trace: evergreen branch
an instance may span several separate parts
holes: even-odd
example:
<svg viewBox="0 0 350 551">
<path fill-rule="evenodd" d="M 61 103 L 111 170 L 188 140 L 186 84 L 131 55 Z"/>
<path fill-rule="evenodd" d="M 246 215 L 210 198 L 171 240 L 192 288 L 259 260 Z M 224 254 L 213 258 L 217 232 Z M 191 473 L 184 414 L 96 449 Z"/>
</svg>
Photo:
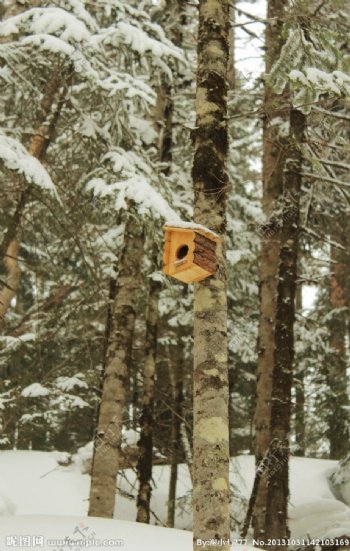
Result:
<svg viewBox="0 0 350 551">
<path fill-rule="evenodd" d="M 316 156 L 314 157 L 312 157 L 311 160 L 314 160 L 319 162 L 325 165 L 333 166 L 338 168 L 346 170 L 350 170 L 350 164 L 327 160 L 319 158 Z"/>
<path fill-rule="evenodd" d="M 330 111 L 317 106 L 313 106 L 313 109 L 318 112 L 322 113 L 328 116 L 341 119 L 344 120 L 350 121 L 350 115 L 346 115 L 342 113 L 338 112 Z"/>
<path fill-rule="evenodd" d="M 338 166 L 335 162 L 331 161 L 324 161 L 318 158 L 312 144 L 310 144 L 312 143 L 308 144 L 308 149 L 311 150 L 312 154 L 315 155 L 314 159 L 315 159 L 321 163 L 322 168 L 326 174 L 330 175 L 331 178 L 336 178 L 335 172 L 331 169 L 332 165 Z M 339 189 L 348 204 L 350 204 L 350 200 L 345 190 L 341 187 Z M 322 166 L 322 164 L 326 165 L 327 166 Z"/>
<path fill-rule="evenodd" d="M 331 245 L 340 250 L 346 251 L 346 247 L 324 236 L 320 235 L 316 232 L 310 228 L 303 226 L 300 227 L 301 231 L 307 234 L 320 240 L 329 245 Z"/>
<path fill-rule="evenodd" d="M 311 173 L 307 172 L 301 172 L 302 176 L 307 177 L 326 182 L 335 184 L 336 186 L 343 187 L 347 189 L 349 189 L 350 188 L 350 184 L 344 182 L 336 178 L 327 177 L 321 176 L 318 174 Z"/>
</svg>

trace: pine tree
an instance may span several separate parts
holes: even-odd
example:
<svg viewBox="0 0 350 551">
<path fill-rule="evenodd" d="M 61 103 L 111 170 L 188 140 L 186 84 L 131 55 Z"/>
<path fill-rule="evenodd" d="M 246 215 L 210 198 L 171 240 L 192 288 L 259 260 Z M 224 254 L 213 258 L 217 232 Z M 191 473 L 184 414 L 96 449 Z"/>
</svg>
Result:
<svg viewBox="0 0 350 551">
<path fill-rule="evenodd" d="M 270 441 L 272 380 L 274 365 L 274 350 L 276 315 L 276 303 L 280 242 L 279 227 L 273 215 L 279 204 L 283 191 L 283 176 L 286 152 L 286 142 L 283 128 L 288 120 L 288 94 L 284 93 L 276 93 L 267 80 L 265 86 L 263 132 L 263 195 L 262 204 L 266 222 L 259 231 L 261 238 L 259 258 L 259 297 L 260 305 L 258 339 L 257 382 L 257 397 L 254 421 L 254 445 L 256 462 L 258 466 L 269 449 Z M 268 74 L 279 59 L 284 41 L 282 32 L 288 1 L 269 0 L 267 10 L 267 18 L 273 21 L 266 26 L 265 46 L 266 50 L 266 71 Z M 257 539 L 265 534 L 265 522 L 267 491 L 266 480 L 264 474 L 257 493 L 253 517 L 254 535 Z"/>
<path fill-rule="evenodd" d="M 285 538 L 289 537 L 288 524 L 289 467 L 289 440 L 291 428 L 291 397 L 293 377 L 294 347 L 294 329 L 297 275 L 301 185 L 302 151 L 306 125 L 306 116 L 295 109 L 291 109 L 290 118 L 290 142 L 283 185 L 284 203 L 282 213 L 282 220 L 280 256 L 278 276 L 274 360 L 272 391 L 271 422 L 271 442 L 272 448 L 276 453 L 276 465 L 272 462 L 268 477 L 265 532 L 271 538 Z M 279 545 L 274 546 L 278 549 Z"/>
</svg>

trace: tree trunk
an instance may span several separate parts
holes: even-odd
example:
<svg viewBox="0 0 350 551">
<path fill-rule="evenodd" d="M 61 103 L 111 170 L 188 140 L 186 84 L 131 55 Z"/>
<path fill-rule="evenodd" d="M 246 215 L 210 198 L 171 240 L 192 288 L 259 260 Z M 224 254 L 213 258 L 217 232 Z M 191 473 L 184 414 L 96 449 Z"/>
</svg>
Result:
<svg viewBox="0 0 350 551">
<path fill-rule="evenodd" d="M 170 378 L 172 389 L 172 406 L 171 445 L 171 458 L 168 503 L 168 514 L 167 527 L 174 527 L 175 518 L 177 477 L 178 471 L 179 453 L 181 438 L 181 423 L 183 396 L 183 359 L 181 343 L 181 336 L 173 348 L 172 359 L 170 363 Z"/>
<path fill-rule="evenodd" d="M 227 297 L 226 266 L 223 242 L 217 245 L 217 272 L 211 277 L 194 286 L 194 405 L 193 460 L 193 524 L 194 550 L 202 549 L 201 540 L 219 540 L 219 547 L 228 551 L 230 532 L 229 496 L 229 440 L 228 395 L 227 334 Z M 227 78 L 229 54 L 229 14 L 230 2 L 225 0 L 201 0 L 199 5 L 198 65 L 197 75 L 195 151 L 192 175 L 194 184 L 194 221 L 214 229 L 224 240 L 226 225 L 226 203 L 228 180 L 225 168 L 228 145 L 227 120 Z"/>
<path fill-rule="evenodd" d="M 347 408 L 349 404 L 348 391 L 347 361 L 345 340 L 346 336 L 346 324 L 344 312 L 337 312 L 332 318 L 329 325 L 330 335 L 330 345 L 332 349 L 332 353 L 329 367 L 327 371 L 327 375 L 329 390 L 328 436 L 330 445 L 330 459 L 339 459 L 344 458 L 349 451 L 349 434 L 348 430 L 349 418 L 347 412 Z M 334 310 L 344 308 L 346 305 L 345 290 L 345 275 L 347 272 L 347 267 L 343 260 L 344 252 L 339 250 L 335 247 L 331 245 L 331 266 L 332 276 L 330 284 L 330 300 L 331 306 Z M 341 235 L 337 234 L 332 237 L 334 241 L 341 241 Z"/>
<path fill-rule="evenodd" d="M 227 77 L 229 90 L 235 90 L 236 86 L 235 60 L 235 35 L 234 28 L 236 18 L 235 5 L 235 0 L 232 0 L 230 10 L 230 21 L 229 44 L 229 55 L 228 72 Z"/>
<path fill-rule="evenodd" d="M 180 425 L 180 429 L 181 441 L 184 454 L 186 462 L 189 472 L 191 481 L 193 487 L 193 462 L 192 449 L 187 430 L 184 421 L 181 421 Z"/>
<path fill-rule="evenodd" d="M 157 340 L 158 306 L 159 296 L 161 289 L 161 283 L 155 279 L 151 279 L 150 283 L 148 313 L 147 317 L 146 326 L 145 359 L 143 373 L 143 385 L 142 414 L 140 422 L 141 430 L 139 444 L 139 457 L 137 467 L 139 482 L 139 488 L 137 502 L 137 522 L 150 523 L 150 517 L 151 482 L 152 474 L 153 442 L 154 408 L 155 379 L 156 373 Z M 153 249 L 153 265 L 155 269 L 158 264 L 158 246 L 154 242 Z"/>
<path fill-rule="evenodd" d="M 12 300 L 16 294 L 18 287 L 21 271 L 18 264 L 19 242 L 15 238 L 8 247 L 7 253 L 4 259 L 4 263 L 7 274 L 6 280 L 3 284 L 3 288 L 0 293 L 0 330 L 3 329 L 5 322 L 5 315 L 9 308 Z"/>
<path fill-rule="evenodd" d="M 277 292 L 277 306 L 276 325 L 271 417 L 271 438 L 273 447 L 276 451 L 276 461 L 271 464 L 268 473 L 268 485 L 266 513 L 265 537 L 274 538 L 289 538 L 288 522 L 289 472 L 289 443 L 291 415 L 291 394 L 293 379 L 294 345 L 294 329 L 298 249 L 302 154 L 301 148 L 304 138 L 306 119 L 302 113 L 292 108 L 290 116 L 290 144 L 286 166 L 284 185 L 283 222 L 281 240 L 279 272 Z M 272 545 L 272 549 L 278 549 L 279 545 Z"/>
<path fill-rule="evenodd" d="M 136 316 L 140 278 L 141 264 L 143 256 L 143 229 L 130 213 L 125 224 L 124 246 L 120 254 L 118 263 L 119 271 L 116 286 L 107 354 L 95 443 L 92 471 L 90 494 L 89 516 L 113 518 L 116 490 L 116 479 L 119 467 L 121 430 L 126 399 L 128 380 L 128 373 Z"/>
<path fill-rule="evenodd" d="M 288 113 L 287 98 L 282 95 L 276 95 L 266 83 L 265 88 L 263 129 L 263 196 L 262 205 L 267 224 L 259 230 L 261 237 L 259 259 L 259 294 L 260 304 L 258 338 L 257 383 L 257 397 L 254 418 L 254 448 L 257 467 L 265 455 L 270 445 L 271 400 L 272 386 L 272 377 L 274 362 L 274 349 L 276 310 L 276 297 L 280 242 L 279 229 L 278 223 L 274 220 L 273 213 L 282 194 L 283 188 L 283 173 L 285 161 L 285 139 L 282 138 L 281 125 L 288 120 Z M 268 73 L 279 57 L 283 45 L 282 32 L 287 0 L 269 0 L 267 16 L 273 22 L 266 25 L 266 72 Z M 264 535 L 267 492 L 266 477 L 262 474 L 262 479 L 258 490 L 253 513 L 254 536 L 256 539 Z"/>
<path fill-rule="evenodd" d="M 305 396 L 304 373 L 301 369 L 299 369 L 295 374 L 294 380 L 295 392 L 295 431 L 296 449 L 295 456 L 305 456 Z M 297 288 L 296 303 L 296 310 L 302 315 L 302 284 L 300 283 Z"/>
</svg>

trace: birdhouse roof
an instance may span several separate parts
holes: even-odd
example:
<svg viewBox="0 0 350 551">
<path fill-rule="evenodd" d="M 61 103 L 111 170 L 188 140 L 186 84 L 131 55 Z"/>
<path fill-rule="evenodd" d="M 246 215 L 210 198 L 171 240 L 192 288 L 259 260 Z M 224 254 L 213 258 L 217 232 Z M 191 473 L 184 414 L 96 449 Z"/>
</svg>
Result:
<svg viewBox="0 0 350 551">
<path fill-rule="evenodd" d="M 220 236 L 208 228 L 202 225 L 190 222 L 180 221 L 171 222 L 167 222 L 164 226 L 164 230 L 169 230 L 194 231 L 215 241 L 218 242 L 220 241 Z"/>
</svg>

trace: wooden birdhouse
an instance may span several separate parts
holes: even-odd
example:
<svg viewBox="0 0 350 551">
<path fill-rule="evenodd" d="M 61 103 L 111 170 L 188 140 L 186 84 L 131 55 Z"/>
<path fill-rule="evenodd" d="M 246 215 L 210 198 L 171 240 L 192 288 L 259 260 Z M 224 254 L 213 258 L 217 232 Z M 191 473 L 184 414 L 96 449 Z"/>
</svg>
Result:
<svg viewBox="0 0 350 551">
<path fill-rule="evenodd" d="M 216 247 L 220 239 L 219 237 L 208 229 L 196 224 L 187 224 L 181 223 L 181 226 L 171 225 L 164 226 L 165 232 L 165 243 L 163 259 L 164 264 L 163 269 L 164 273 L 186 283 L 198 282 L 208 277 L 216 272 Z"/>
</svg>

